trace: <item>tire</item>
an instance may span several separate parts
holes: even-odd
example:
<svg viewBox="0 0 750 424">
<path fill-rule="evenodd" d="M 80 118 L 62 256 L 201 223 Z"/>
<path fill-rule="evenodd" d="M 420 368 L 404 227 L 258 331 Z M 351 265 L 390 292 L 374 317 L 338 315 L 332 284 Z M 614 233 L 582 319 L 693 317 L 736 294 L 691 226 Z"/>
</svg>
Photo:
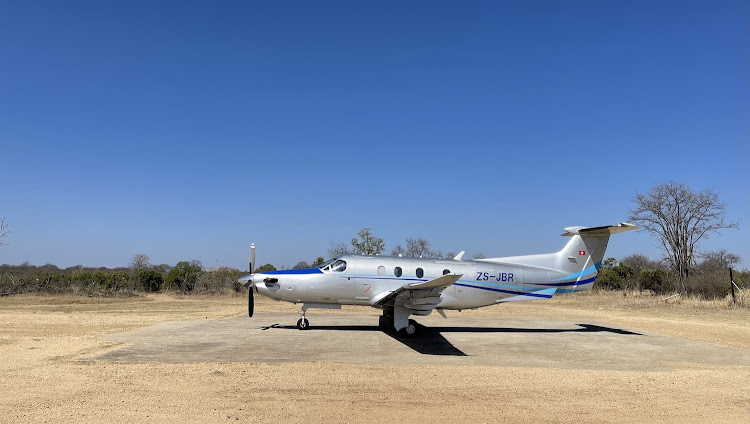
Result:
<svg viewBox="0 0 750 424">
<path fill-rule="evenodd" d="M 309 321 L 305 318 L 301 318 L 297 323 L 297 328 L 300 330 L 305 330 L 309 329 Z"/>
<path fill-rule="evenodd" d="M 388 317 L 384 316 L 380 316 L 379 319 L 379 326 L 380 328 L 385 330 L 392 329 L 393 324 L 392 320 Z"/>
</svg>

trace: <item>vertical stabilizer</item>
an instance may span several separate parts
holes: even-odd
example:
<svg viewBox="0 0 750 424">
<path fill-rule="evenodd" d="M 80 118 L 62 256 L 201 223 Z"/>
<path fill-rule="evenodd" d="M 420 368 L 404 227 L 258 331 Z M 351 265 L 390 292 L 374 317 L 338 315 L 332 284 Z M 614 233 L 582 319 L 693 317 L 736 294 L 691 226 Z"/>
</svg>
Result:
<svg viewBox="0 0 750 424">
<path fill-rule="evenodd" d="M 637 229 L 633 224 L 623 223 L 617 225 L 598 227 L 568 227 L 562 235 L 571 238 L 563 249 L 555 253 L 477 260 L 488 262 L 525 266 L 525 284 L 538 289 L 556 288 L 557 293 L 562 293 L 585 290 L 590 290 L 596 277 L 597 272 L 600 267 L 611 235 L 621 232 Z"/>
</svg>

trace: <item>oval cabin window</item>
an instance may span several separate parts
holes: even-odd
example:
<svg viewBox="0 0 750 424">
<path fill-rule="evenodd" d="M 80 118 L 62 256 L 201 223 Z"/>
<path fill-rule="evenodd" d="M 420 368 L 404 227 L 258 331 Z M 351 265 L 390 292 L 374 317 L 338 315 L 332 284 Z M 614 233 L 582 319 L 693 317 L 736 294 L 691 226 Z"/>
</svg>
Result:
<svg viewBox="0 0 750 424">
<path fill-rule="evenodd" d="M 402 274 L 402 269 L 399 267 L 395 267 L 394 271 L 394 275 L 397 277 L 400 277 Z"/>
<path fill-rule="evenodd" d="M 446 275 L 450 273 L 450 270 L 446 269 L 443 270 L 443 275 Z"/>
<path fill-rule="evenodd" d="M 380 266 L 377 268 L 377 272 L 378 276 L 384 276 L 386 271 L 386 270 L 384 266 Z"/>
<path fill-rule="evenodd" d="M 417 278 L 422 278 L 424 276 L 424 272 L 422 268 L 417 268 L 416 270 L 416 274 Z"/>
</svg>

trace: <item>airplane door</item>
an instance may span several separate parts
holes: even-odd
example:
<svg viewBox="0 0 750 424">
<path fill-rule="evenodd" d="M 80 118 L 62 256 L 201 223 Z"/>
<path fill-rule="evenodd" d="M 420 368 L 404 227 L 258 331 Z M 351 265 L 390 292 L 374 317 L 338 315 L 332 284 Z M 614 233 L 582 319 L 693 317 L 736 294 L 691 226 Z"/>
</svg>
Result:
<svg viewBox="0 0 750 424">
<path fill-rule="evenodd" d="M 373 282 L 371 278 L 374 273 L 374 258 L 366 257 L 359 257 L 355 259 L 356 263 L 355 272 L 357 278 L 353 278 L 354 286 L 354 295 L 355 301 L 360 302 L 369 301 L 372 295 L 371 290 Z"/>
</svg>

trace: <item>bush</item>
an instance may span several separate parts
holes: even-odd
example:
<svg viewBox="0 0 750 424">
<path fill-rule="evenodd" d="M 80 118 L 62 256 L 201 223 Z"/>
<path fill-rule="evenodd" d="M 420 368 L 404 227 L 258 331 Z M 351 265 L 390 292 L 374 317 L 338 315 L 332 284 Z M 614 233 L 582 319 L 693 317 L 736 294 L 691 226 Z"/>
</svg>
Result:
<svg viewBox="0 0 750 424">
<path fill-rule="evenodd" d="M 695 273 L 690 275 L 686 282 L 686 286 L 688 293 L 698 295 L 705 299 L 711 299 L 722 298 L 731 292 L 729 273 L 729 269 L 719 269 L 715 271 Z"/>
<path fill-rule="evenodd" d="M 224 293 L 231 289 L 236 292 L 242 287 L 237 281 L 241 275 L 240 271 L 236 269 L 228 267 L 219 267 L 219 268 L 202 273 L 199 277 L 195 289 L 196 292 L 203 293 Z"/>
<path fill-rule="evenodd" d="M 153 270 L 147 269 L 140 269 L 135 272 L 136 289 L 137 288 L 147 292 L 155 292 L 160 290 L 163 283 L 163 278 L 161 274 Z"/>
<path fill-rule="evenodd" d="M 166 288 L 172 290 L 180 290 L 187 293 L 193 291 L 200 275 L 203 273 L 203 268 L 200 262 L 195 260 L 190 262 L 184 261 L 179 263 L 173 268 L 169 272 L 164 280 Z"/>
<path fill-rule="evenodd" d="M 642 290 L 650 290 L 658 294 L 662 294 L 672 292 L 676 289 L 676 284 L 669 278 L 669 274 L 665 271 L 660 269 L 643 269 L 641 272 L 638 280 Z"/>
</svg>

